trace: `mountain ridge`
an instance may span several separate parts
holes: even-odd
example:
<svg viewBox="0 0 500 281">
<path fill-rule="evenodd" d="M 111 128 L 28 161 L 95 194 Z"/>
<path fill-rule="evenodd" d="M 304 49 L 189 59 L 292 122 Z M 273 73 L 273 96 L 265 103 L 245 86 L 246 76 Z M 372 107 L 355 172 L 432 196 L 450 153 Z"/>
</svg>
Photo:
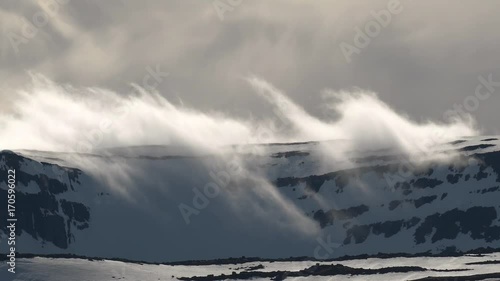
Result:
<svg viewBox="0 0 500 281">
<path fill-rule="evenodd" d="M 115 258 L 153 262 L 171 262 L 183 260 L 211 260 L 243 255 L 275 259 L 304 256 L 319 259 L 316 254 L 327 260 L 346 257 L 428 253 L 432 255 L 468 253 L 481 249 L 492 249 L 500 239 L 499 207 L 500 161 L 498 138 L 479 137 L 445 145 L 460 153 L 458 160 L 449 164 L 432 160 L 422 165 L 408 165 L 413 170 L 401 175 L 401 165 L 408 166 L 404 158 L 389 158 L 383 154 L 369 155 L 359 165 L 346 168 L 325 167 L 315 148 L 321 143 L 302 143 L 290 145 L 278 145 L 247 159 L 245 164 L 249 171 L 257 170 L 265 176 L 266 186 L 278 199 L 271 201 L 255 191 L 257 181 L 233 177 L 227 185 L 236 188 L 233 195 L 228 188 L 213 198 L 207 198 L 209 204 L 204 208 L 194 209 L 198 214 L 190 216 L 191 222 L 187 225 L 179 211 L 179 204 L 194 201 L 193 189 L 214 181 L 210 174 L 220 175 L 227 159 L 209 155 L 207 159 L 191 158 L 164 158 L 150 164 L 151 159 L 130 155 L 125 159 L 126 167 L 133 167 L 129 182 L 125 182 L 117 189 L 99 174 L 53 159 L 54 153 L 0 151 L 0 172 L 5 173 L 7 169 L 15 169 L 18 174 L 18 253 L 39 255 L 70 254 L 100 258 Z M 303 220 L 316 225 L 319 231 L 313 235 L 300 233 L 296 209 Z M 106 167 L 115 167 L 114 158 L 124 158 L 119 155 L 102 160 Z M 6 198 L 6 180 L 0 181 L 0 198 Z M 266 215 L 257 214 L 251 203 L 261 205 Z M 0 233 L 2 240 L 6 237 L 7 229 L 1 228 Z M 141 227 L 148 230 L 148 238 L 144 239 Z M 148 178 L 135 171 L 148 171 Z M 5 252 L 5 243 L 1 243 L 0 251 Z M 241 201 L 240 196 L 249 197 Z"/>
</svg>

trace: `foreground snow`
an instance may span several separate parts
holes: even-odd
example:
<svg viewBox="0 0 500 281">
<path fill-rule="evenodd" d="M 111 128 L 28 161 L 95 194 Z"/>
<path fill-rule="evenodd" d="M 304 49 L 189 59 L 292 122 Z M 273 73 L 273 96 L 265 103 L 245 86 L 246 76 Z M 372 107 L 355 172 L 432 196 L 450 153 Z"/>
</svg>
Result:
<svg viewBox="0 0 500 281">
<path fill-rule="evenodd" d="M 259 265 L 264 267 L 253 271 L 265 272 L 280 271 L 296 272 L 308 268 L 318 263 L 311 261 L 301 262 L 258 262 L 224 265 L 201 265 L 197 266 L 179 265 L 159 265 L 128 263 L 107 260 L 97 261 L 92 261 L 80 259 L 55 259 L 38 257 L 31 259 L 20 259 L 17 264 L 17 274 L 8 273 L 5 263 L 0 265 L 0 280 L 37 281 L 79 281 L 134 280 L 140 281 L 175 280 L 188 277 L 201 276 L 241 273 Z M 429 271 L 421 272 L 397 273 L 358 276 L 354 275 L 314 276 L 296 278 L 290 277 L 285 280 L 414 280 L 432 276 L 468 276 L 500 272 L 499 264 L 477 264 L 482 262 L 493 261 L 500 262 L 500 253 L 481 255 L 467 255 L 459 257 L 432 257 L 402 258 L 353 260 L 333 262 L 323 262 L 318 264 L 324 265 L 339 264 L 355 268 L 374 269 L 402 266 L 415 266 L 425 268 Z M 257 278 L 251 280 L 271 280 L 268 278 Z"/>
</svg>

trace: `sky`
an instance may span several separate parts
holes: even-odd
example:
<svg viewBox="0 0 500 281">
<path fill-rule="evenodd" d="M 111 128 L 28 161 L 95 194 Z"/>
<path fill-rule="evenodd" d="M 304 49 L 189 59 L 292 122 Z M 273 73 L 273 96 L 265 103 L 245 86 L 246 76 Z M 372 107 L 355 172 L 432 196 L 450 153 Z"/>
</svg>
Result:
<svg viewBox="0 0 500 281">
<path fill-rule="evenodd" d="M 269 115 L 272 110 L 247 83 L 246 78 L 253 75 L 261 77 L 283 91 L 291 100 L 300 105 L 310 114 L 319 118 L 326 114 L 323 97 L 327 89 L 338 91 L 357 88 L 378 93 L 379 98 L 400 113 L 414 120 L 443 120 L 446 112 L 460 106 L 477 119 L 479 129 L 485 134 L 500 134 L 500 67 L 500 2 L 494 0 L 470 1 L 440 0 L 432 1 L 400 0 L 363 1 L 303 0 L 151 0 L 146 1 L 54 0 L 1 0 L 0 8 L 0 113 L 12 112 L 12 105 L 18 97 L 17 90 L 31 82 L 30 73 L 41 74 L 58 83 L 82 87 L 101 87 L 126 95 L 131 92 L 130 83 L 152 87 L 170 102 L 184 105 L 204 111 L 221 111 L 236 117 Z"/>
</svg>

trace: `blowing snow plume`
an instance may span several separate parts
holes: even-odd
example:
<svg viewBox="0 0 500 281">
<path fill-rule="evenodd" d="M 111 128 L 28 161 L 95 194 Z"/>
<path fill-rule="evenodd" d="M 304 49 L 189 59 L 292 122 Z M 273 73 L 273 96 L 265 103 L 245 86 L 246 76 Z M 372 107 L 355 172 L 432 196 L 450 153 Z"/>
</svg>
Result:
<svg viewBox="0 0 500 281">
<path fill-rule="evenodd" d="M 222 112 L 202 112 L 195 109 L 173 104 L 156 92 L 148 92 L 134 84 L 134 93 L 125 95 L 101 88 L 77 88 L 66 85 L 59 85 L 41 75 L 32 74 L 32 83 L 24 89 L 16 91 L 18 96 L 12 107 L 14 112 L 0 115 L 0 149 L 68 152 L 65 162 L 88 171 L 102 179 L 125 195 L 130 195 L 130 190 L 123 190 L 134 185 L 133 178 L 146 173 L 115 159 L 78 157 L 85 154 L 108 155 L 118 151 L 123 155 L 127 147 L 134 147 L 134 153 L 142 153 L 138 147 L 145 147 L 148 154 L 166 153 L 177 155 L 215 155 L 221 158 L 233 157 L 238 166 L 245 166 L 245 162 L 240 155 L 250 154 L 262 154 L 267 148 L 253 144 L 324 141 L 319 148 L 319 154 L 326 166 L 343 161 L 347 163 L 360 152 L 379 149 L 392 149 L 398 152 L 416 156 L 424 155 L 432 146 L 476 134 L 471 122 L 460 120 L 448 124 L 431 122 L 417 123 L 396 112 L 378 98 L 375 93 L 358 90 L 353 92 L 326 92 L 324 96 L 331 118 L 327 120 L 318 118 L 309 114 L 280 91 L 264 80 L 256 77 L 246 79 L 260 97 L 272 105 L 274 118 L 262 119 L 243 119 L 230 116 Z M 233 146 L 246 149 L 235 151 Z M 336 141 L 332 146 L 328 141 Z M 155 151 L 153 145 L 160 146 Z"/>
<path fill-rule="evenodd" d="M 477 131 L 473 128 L 474 120 L 470 119 L 464 120 L 455 120 L 451 123 L 440 123 L 429 121 L 422 123 L 418 123 L 411 120 L 406 116 L 398 113 L 378 98 L 375 93 L 361 90 L 336 92 L 328 90 L 324 95 L 326 106 L 330 116 L 337 116 L 329 120 L 321 120 L 310 115 L 303 109 L 294 103 L 281 92 L 265 81 L 257 78 L 251 78 L 250 82 L 264 98 L 274 106 L 276 115 L 291 125 L 292 130 L 290 139 L 296 141 L 305 141 L 346 140 L 347 144 L 344 149 L 355 151 L 360 151 L 382 149 L 393 149 L 410 154 L 426 152 L 430 147 L 450 141 L 455 140 L 460 137 L 477 135 Z"/>
<path fill-rule="evenodd" d="M 40 75 L 32 75 L 33 81 L 31 85 L 19 91 L 10 113 L 0 115 L 0 146 L 4 149 L 23 149 L 88 153 L 102 148 L 147 145 L 163 145 L 186 146 L 198 150 L 212 151 L 224 146 L 241 144 L 338 140 L 347 140 L 349 149 L 362 151 L 368 149 L 395 148 L 406 152 L 421 151 L 432 145 L 476 134 L 471 122 L 460 120 L 450 123 L 439 123 L 433 122 L 417 123 L 391 109 L 373 93 L 359 90 L 352 92 L 326 92 L 325 99 L 329 110 L 335 118 L 323 120 L 311 115 L 266 81 L 255 77 L 247 79 L 257 93 L 272 105 L 276 118 L 260 120 L 239 119 L 220 112 L 202 112 L 195 109 L 173 104 L 157 93 L 148 92 L 135 85 L 135 94 L 123 95 L 106 89 L 94 88 L 77 88 L 57 84 Z"/>
<path fill-rule="evenodd" d="M 264 154 L 266 147 L 253 144 L 322 141 L 319 153 L 325 166 L 338 165 L 342 161 L 349 163 L 356 154 L 367 150 L 392 149 L 405 154 L 420 156 L 436 145 L 476 133 L 471 124 L 463 121 L 446 124 L 433 122 L 417 123 L 396 112 L 377 98 L 376 94 L 359 90 L 354 92 L 328 92 L 324 95 L 332 118 L 323 120 L 311 115 L 281 92 L 263 79 L 253 77 L 246 79 L 258 95 L 264 98 L 273 108 L 275 118 L 261 119 L 243 119 L 230 116 L 222 112 L 202 112 L 195 109 L 173 104 L 156 92 L 148 92 L 137 85 L 133 94 L 125 95 L 101 88 L 76 88 L 66 85 L 59 85 L 41 75 L 32 75 L 32 84 L 18 91 L 12 113 L 0 115 L 0 147 L 4 149 L 67 152 L 64 162 L 88 171 L 128 198 L 138 198 L 140 194 L 130 195 L 136 191 L 137 178 L 145 178 L 147 173 L 143 168 L 132 167 L 124 161 L 99 157 L 80 157 L 80 155 L 112 155 L 117 151 L 123 156 L 127 147 L 132 147 L 135 154 L 142 153 L 138 147 L 145 147 L 147 154 L 166 153 L 172 155 L 214 155 L 222 161 L 230 158 L 255 182 L 262 182 L 265 171 L 250 171 L 244 158 L 249 154 Z M 268 190 L 255 189 L 258 198 L 278 198 Z M 280 206 L 286 206 L 281 199 L 272 202 Z M 287 213 L 297 214 L 296 210 L 287 210 Z M 233 151 L 234 147 L 246 149 Z M 154 151 L 154 146 L 159 146 L 158 151 Z M 336 141 L 333 145 L 328 141 Z"/>
<path fill-rule="evenodd" d="M 34 75 L 32 84 L 19 92 L 11 113 L 0 116 L 0 149 L 18 150 L 33 159 L 82 169 L 84 185 L 93 187 L 93 194 L 111 194 L 112 209 L 125 217 L 141 214 L 140 219 L 148 218 L 153 233 L 158 233 L 158 240 L 166 233 L 170 236 L 174 228 L 182 236 L 187 236 L 193 249 L 206 246 L 197 241 L 196 233 L 211 233 L 211 237 L 219 237 L 224 243 L 231 238 L 236 245 L 241 234 L 247 232 L 255 233 L 254 225 L 261 226 L 259 232 L 252 237 L 257 245 L 269 237 L 266 251 L 292 256 L 297 253 L 288 244 L 306 240 L 301 253 L 306 253 L 321 231 L 313 212 L 318 209 L 305 210 L 293 192 L 303 190 L 312 207 L 319 206 L 324 210 L 339 209 L 342 202 L 313 193 L 315 182 L 301 182 L 301 177 L 332 173 L 343 168 L 339 163 L 343 161 L 348 163 L 368 150 L 389 149 L 412 155 L 424 154 L 435 145 L 476 133 L 470 122 L 458 121 L 452 123 L 416 122 L 396 112 L 377 98 L 376 94 L 359 90 L 352 92 L 326 92 L 324 98 L 332 117 L 321 119 L 311 115 L 266 81 L 253 77 L 246 79 L 256 93 L 272 106 L 275 118 L 259 119 L 245 119 L 233 117 L 221 112 L 204 112 L 171 103 L 158 93 L 150 92 L 136 86 L 134 94 L 124 95 L 100 88 L 78 88 L 57 84 L 40 75 Z M 274 157 L 284 149 L 286 153 L 302 151 L 289 151 L 287 145 L 257 145 L 317 141 L 307 144 L 307 160 L 300 158 Z M 373 190 L 366 182 L 349 190 L 357 193 L 349 198 L 369 196 Z M 103 214 L 110 212 L 105 199 L 92 197 L 92 206 Z M 293 182 L 297 187 L 292 189 L 278 188 L 277 180 Z M 242 255 L 236 248 L 228 247 L 225 256 Z M 102 225 L 108 224 L 112 217 L 101 217 Z M 65 171 L 53 164 L 53 174 Z M 273 248 L 278 240 L 282 249 Z M 60 177 L 61 182 L 69 177 Z M 214 217 L 218 225 L 214 227 Z"/>
</svg>

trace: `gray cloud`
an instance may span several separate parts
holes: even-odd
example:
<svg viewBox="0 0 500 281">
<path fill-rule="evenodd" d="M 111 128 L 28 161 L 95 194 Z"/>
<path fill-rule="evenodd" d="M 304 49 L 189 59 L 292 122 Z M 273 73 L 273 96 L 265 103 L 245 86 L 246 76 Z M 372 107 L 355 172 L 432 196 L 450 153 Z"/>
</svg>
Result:
<svg viewBox="0 0 500 281">
<path fill-rule="evenodd" d="M 495 81 L 500 81 L 500 35 L 498 31 L 500 6 L 499 1 L 410 1 L 400 0 L 404 8 L 377 37 L 348 63 L 339 46 L 343 41 L 353 45 L 356 27 L 363 28 L 373 17 L 371 12 L 386 8 L 388 1 L 352 1 L 246 0 L 224 15 L 224 20 L 220 19 L 211 0 L 141 1 L 124 1 L 72 0 L 52 12 L 43 5 L 51 1 L 1 1 L 0 6 L 0 23 L 2 27 L 0 61 L 0 110 L 8 111 L 10 101 L 15 98 L 10 89 L 25 84 L 30 79 L 25 71 L 39 72 L 61 83 L 70 83 L 80 86 L 100 86 L 126 93 L 130 82 L 140 82 L 146 73 L 146 67 L 160 66 L 161 70 L 171 73 L 158 89 L 165 97 L 174 102 L 180 99 L 186 104 L 205 110 L 223 110 L 235 115 L 268 114 L 269 109 L 253 92 L 241 78 L 250 74 L 257 74 L 284 90 L 292 99 L 314 115 L 322 116 L 321 93 L 326 87 L 336 90 L 354 87 L 360 87 L 378 92 L 381 98 L 401 112 L 407 113 L 414 119 L 442 119 L 443 113 L 473 94 L 478 83 L 478 76 L 492 74 Z M 487 133 L 500 133 L 499 120 L 500 88 L 473 113 Z M 22 34 L 25 20 L 33 22 L 33 17 L 42 11 L 50 15 L 47 24 L 39 28 L 34 37 L 19 45 L 17 54 L 11 44 L 12 34 Z"/>
</svg>

